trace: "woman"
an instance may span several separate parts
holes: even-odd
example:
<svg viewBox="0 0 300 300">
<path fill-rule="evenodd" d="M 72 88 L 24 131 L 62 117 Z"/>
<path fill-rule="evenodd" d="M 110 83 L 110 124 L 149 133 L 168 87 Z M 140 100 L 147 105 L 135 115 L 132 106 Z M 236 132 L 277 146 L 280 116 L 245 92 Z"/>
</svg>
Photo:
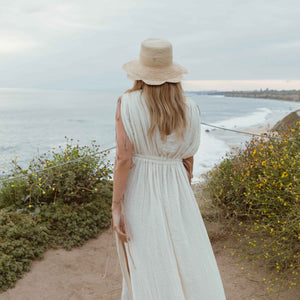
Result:
<svg viewBox="0 0 300 300">
<path fill-rule="evenodd" d="M 167 40 L 151 38 L 142 42 L 139 59 L 124 64 L 123 69 L 127 71 L 127 77 L 134 80 L 133 88 L 125 92 L 118 100 L 116 112 L 116 134 L 117 150 L 115 160 L 112 211 L 112 227 L 115 233 L 118 254 L 123 277 L 121 300 L 226 300 L 219 271 L 205 226 L 190 184 L 193 170 L 193 157 L 200 146 L 200 110 L 193 100 L 185 98 L 180 81 L 186 69 L 173 61 L 172 45 Z"/>
</svg>

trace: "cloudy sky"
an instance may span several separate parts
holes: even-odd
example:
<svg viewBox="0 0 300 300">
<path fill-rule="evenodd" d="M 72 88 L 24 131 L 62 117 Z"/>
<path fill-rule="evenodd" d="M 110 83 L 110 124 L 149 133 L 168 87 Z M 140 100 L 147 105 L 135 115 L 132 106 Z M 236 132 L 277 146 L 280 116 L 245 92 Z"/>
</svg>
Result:
<svg viewBox="0 0 300 300">
<path fill-rule="evenodd" d="M 238 88 L 240 82 L 251 82 L 252 85 L 259 80 L 265 80 L 271 88 L 272 80 L 279 80 L 282 84 L 287 83 L 292 87 L 300 84 L 300 0 L 212 0 L 208 1 L 198 0 L 142 0 L 83 0 L 79 1 L 33 0 L 0 0 L 0 87 L 7 88 L 85 89 L 122 89 L 132 85 L 121 67 L 125 62 L 138 58 L 141 41 L 147 38 L 154 37 L 169 39 L 173 46 L 173 59 L 188 69 L 189 73 L 184 76 L 190 88 L 197 86 L 197 82 L 204 87 L 204 83 L 210 83 L 209 89 L 234 86 Z"/>
</svg>

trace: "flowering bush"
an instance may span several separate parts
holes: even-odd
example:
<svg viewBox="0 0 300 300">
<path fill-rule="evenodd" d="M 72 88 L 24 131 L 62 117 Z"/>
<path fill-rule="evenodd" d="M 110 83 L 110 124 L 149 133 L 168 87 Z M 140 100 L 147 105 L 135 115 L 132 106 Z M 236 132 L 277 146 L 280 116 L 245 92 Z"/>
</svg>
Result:
<svg viewBox="0 0 300 300">
<path fill-rule="evenodd" d="M 55 248 L 62 247 L 69 250 L 74 246 L 82 245 L 84 241 L 92 237 L 96 238 L 100 230 L 109 228 L 111 220 L 111 206 L 113 185 L 111 179 L 112 167 L 106 157 L 109 150 L 99 154 L 99 146 L 93 143 L 90 147 L 77 145 L 73 146 L 68 142 L 64 150 L 60 146 L 58 151 L 52 151 L 31 161 L 27 169 L 21 168 L 16 160 L 12 160 L 12 180 L 0 182 L 0 292 L 14 286 L 16 280 L 21 277 L 24 272 L 29 271 L 32 260 L 42 257 L 45 249 L 49 247 Z"/>
<path fill-rule="evenodd" d="M 249 142 L 245 142 L 245 148 L 239 150 L 235 153 L 231 152 L 218 166 L 204 175 L 206 188 L 214 204 L 222 209 L 225 218 L 232 221 L 234 219 L 240 227 L 237 231 L 244 232 L 243 239 L 248 248 L 249 258 L 253 260 L 262 259 L 278 275 L 291 274 L 290 286 L 296 285 L 295 280 L 299 272 L 300 234 L 300 208 L 299 204 L 300 186 L 300 122 L 296 122 L 295 127 L 286 132 L 277 139 L 268 138 L 268 134 L 264 132 L 265 137 L 254 138 Z"/>
<path fill-rule="evenodd" d="M 111 163 L 105 159 L 109 151 L 98 154 L 100 146 L 93 143 L 91 146 L 72 146 L 67 139 L 67 144 L 64 150 L 59 146 L 58 152 L 54 147 L 50 153 L 45 153 L 39 157 L 31 161 L 27 169 L 22 169 L 15 158 L 12 162 L 12 176 L 16 178 L 12 180 L 3 182 L 0 191 L 0 207 L 7 207 L 11 205 L 20 209 L 26 209 L 39 211 L 39 207 L 45 203 L 54 203 L 60 201 L 67 203 L 75 202 L 80 203 L 87 202 L 97 197 L 101 191 L 108 183 L 111 178 L 112 170 Z"/>
</svg>

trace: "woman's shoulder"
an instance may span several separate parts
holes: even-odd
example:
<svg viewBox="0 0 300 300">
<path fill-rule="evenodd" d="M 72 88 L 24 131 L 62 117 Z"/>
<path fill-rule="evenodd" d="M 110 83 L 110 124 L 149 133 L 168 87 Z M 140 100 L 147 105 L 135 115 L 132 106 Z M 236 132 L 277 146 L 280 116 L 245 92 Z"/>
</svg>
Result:
<svg viewBox="0 0 300 300">
<path fill-rule="evenodd" d="M 124 96 L 128 97 L 140 94 L 142 90 L 136 90 L 132 91 L 126 91 L 122 93 L 122 96 Z"/>
<path fill-rule="evenodd" d="M 119 97 L 125 100 L 123 101 L 134 101 L 130 99 L 136 99 L 138 95 L 139 97 L 141 90 L 134 90 L 136 91 L 124 92 L 123 92 L 121 96 Z"/>
</svg>

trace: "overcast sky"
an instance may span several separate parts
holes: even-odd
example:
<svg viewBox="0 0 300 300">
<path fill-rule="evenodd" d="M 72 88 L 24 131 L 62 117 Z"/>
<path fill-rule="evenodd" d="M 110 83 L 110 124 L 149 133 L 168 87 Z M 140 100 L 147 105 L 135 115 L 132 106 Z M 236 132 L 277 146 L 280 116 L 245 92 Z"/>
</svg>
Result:
<svg viewBox="0 0 300 300">
<path fill-rule="evenodd" d="M 239 80 L 300 80 L 300 0 L 211 0 L 207 1 L 195 0 L 149 0 L 145 1 L 135 0 L 83 0 L 79 1 L 33 0 L 22 1 L 0 0 L 0 87 L 62 89 L 123 89 L 132 85 L 132 81 L 126 78 L 126 73 L 120 67 L 126 62 L 138 58 L 141 41 L 151 37 L 165 38 L 173 44 L 173 59 L 187 68 L 189 73 L 184 75 L 184 79 L 193 82 L 203 79 L 207 82 Z"/>
</svg>

